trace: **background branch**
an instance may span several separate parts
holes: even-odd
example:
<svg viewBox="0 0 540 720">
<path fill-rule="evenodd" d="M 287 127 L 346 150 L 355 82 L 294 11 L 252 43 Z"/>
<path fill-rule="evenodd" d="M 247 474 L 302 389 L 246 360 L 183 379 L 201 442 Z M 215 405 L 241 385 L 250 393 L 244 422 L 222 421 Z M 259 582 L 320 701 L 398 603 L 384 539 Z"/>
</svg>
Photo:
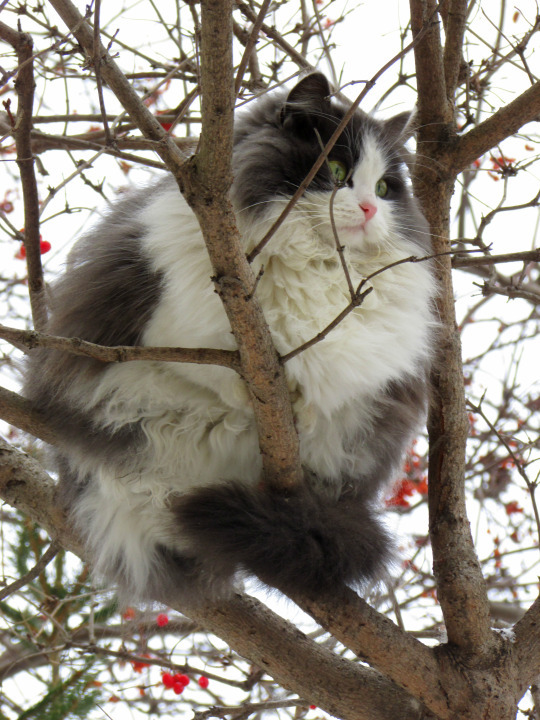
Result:
<svg viewBox="0 0 540 720">
<path fill-rule="evenodd" d="M 13 131 L 17 153 L 17 163 L 19 167 L 24 201 L 24 230 L 30 304 L 35 328 L 40 330 L 45 327 L 47 320 L 47 312 L 45 298 L 45 289 L 41 259 L 39 223 L 39 200 L 31 144 L 31 134 L 35 85 L 33 71 L 33 42 L 30 35 L 16 32 L 0 21 L 0 38 L 12 44 L 17 54 L 19 65 L 19 70 L 15 83 L 18 99 L 18 106 Z"/>
<path fill-rule="evenodd" d="M 429 465 L 429 496 L 430 530 L 438 595 L 446 625 L 449 642 L 467 654 L 485 651 L 492 648 L 489 609 L 485 584 L 475 550 L 466 513 L 464 486 L 465 462 L 465 445 L 469 429 L 465 408 L 460 338 L 456 326 L 450 256 L 438 258 L 434 266 L 440 289 L 436 308 L 442 324 L 438 334 L 439 352 L 432 375 L 433 393 L 428 422 L 430 448 Z M 450 249 L 449 216 L 455 178 L 441 161 L 441 156 L 446 150 L 450 135 L 454 131 L 452 106 L 448 102 L 444 85 L 443 56 L 438 26 L 433 22 L 430 30 L 415 47 L 420 121 L 417 153 L 423 159 L 414 168 L 414 184 L 430 227 L 434 253 L 445 253 Z M 418 33 L 426 19 L 426 8 L 433 9 L 433 1 L 410 0 L 413 35 Z"/>
<path fill-rule="evenodd" d="M 456 175 L 464 170 L 477 159 L 510 136 L 516 133 L 526 124 L 540 119 L 540 82 L 535 82 L 531 87 L 509 103 L 503 106 L 487 119 L 462 136 L 456 139 L 452 145 L 451 150 L 447 155 L 447 161 L 450 171 Z"/>
</svg>

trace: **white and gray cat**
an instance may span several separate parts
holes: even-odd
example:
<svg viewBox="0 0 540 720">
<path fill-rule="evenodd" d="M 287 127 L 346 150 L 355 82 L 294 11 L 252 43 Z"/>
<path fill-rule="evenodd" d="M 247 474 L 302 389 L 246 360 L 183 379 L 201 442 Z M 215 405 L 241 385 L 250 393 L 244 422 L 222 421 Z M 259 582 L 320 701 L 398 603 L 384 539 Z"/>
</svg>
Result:
<svg viewBox="0 0 540 720">
<path fill-rule="evenodd" d="M 152 362 L 107 364 L 57 351 L 34 350 L 26 368 L 26 393 L 46 415 L 62 440 L 56 452 L 61 481 L 59 495 L 87 544 L 97 574 L 117 584 L 127 598 L 158 599 L 173 592 L 224 593 L 236 575 L 248 573 L 283 591 L 317 591 L 341 582 L 357 585 L 378 575 L 388 558 L 391 543 L 377 506 L 425 412 L 433 327 L 431 302 L 436 288 L 428 262 L 398 264 L 372 278 L 373 292 L 326 337 L 285 364 L 305 472 L 305 484 L 285 494 L 261 485 L 261 462 L 253 415 L 242 380 L 231 370 L 218 366 Z M 355 287 L 366 275 L 411 255 L 424 256 L 430 253 L 428 228 L 407 181 L 405 161 L 408 114 L 381 122 L 358 110 L 310 186 L 253 265 L 264 270 L 256 289 L 278 352 L 283 356 L 316 335 L 348 305 L 350 298 L 330 221 L 329 201 L 332 192 L 335 223 Z M 82 338 L 102 345 L 128 345 L 236 348 L 230 325 L 211 281 L 212 271 L 197 220 L 171 178 L 123 198 L 72 250 L 64 276 L 54 285 L 49 333 Z M 300 81 L 288 94 L 282 90 L 259 99 L 236 121 L 232 198 L 247 251 L 262 238 L 311 167 L 347 109 L 334 99 L 325 76 L 316 72 Z"/>
</svg>

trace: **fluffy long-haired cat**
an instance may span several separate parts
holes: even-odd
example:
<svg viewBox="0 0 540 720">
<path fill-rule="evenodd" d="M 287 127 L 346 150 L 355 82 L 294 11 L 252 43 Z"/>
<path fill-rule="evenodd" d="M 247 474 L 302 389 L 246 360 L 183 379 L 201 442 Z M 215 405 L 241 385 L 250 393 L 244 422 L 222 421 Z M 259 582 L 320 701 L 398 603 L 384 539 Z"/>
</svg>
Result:
<svg viewBox="0 0 540 720">
<path fill-rule="evenodd" d="M 59 495 L 86 542 L 97 574 L 115 582 L 128 598 L 159 598 L 172 592 L 224 592 L 235 576 L 246 573 L 286 592 L 325 590 L 340 582 L 359 585 L 379 574 L 389 555 L 390 540 L 379 513 L 380 494 L 398 471 L 407 447 L 425 411 L 433 319 L 430 307 L 435 285 L 428 262 L 404 262 L 375 274 L 364 302 L 322 340 L 284 364 L 306 473 L 303 485 L 285 493 L 261 485 L 261 463 L 252 410 L 242 380 L 232 370 L 218 366 L 152 362 L 106 364 L 59 351 L 37 350 L 32 354 L 26 370 L 26 393 L 46 414 L 61 440 L 56 452 L 61 481 Z M 354 286 L 369 275 L 412 255 L 420 257 L 430 254 L 428 229 L 407 180 L 405 141 L 409 133 L 406 113 L 384 122 L 357 111 L 310 186 L 253 265 L 264 269 L 256 288 L 278 352 L 283 356 L 319 333 L 351 302 L 336 244 L 341 244 Z M 211 280 L 212 270 L 197 220 L 169 177 L 120 201 L 72 250 L 64 276 L 53 286 L 49 332 L 105 345 L 128 345 L 236 348 L 230 326 Z M 347 109 L 332 96 L 327 80 L 319 72 L 305 77 L 289 93 L 281 91 L 263 97 L 237 118 L 231 194 L 247 252 L 259 242 L 306 175 Z"/>
</svg>

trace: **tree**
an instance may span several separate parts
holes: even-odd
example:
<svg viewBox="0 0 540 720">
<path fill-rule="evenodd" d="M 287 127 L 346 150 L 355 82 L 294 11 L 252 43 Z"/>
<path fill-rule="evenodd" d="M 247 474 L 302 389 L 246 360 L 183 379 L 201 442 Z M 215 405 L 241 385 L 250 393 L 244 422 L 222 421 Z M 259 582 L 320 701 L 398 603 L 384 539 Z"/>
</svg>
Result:
<svg viewBox="0 0 540 720">
<path fill-rule="evenodd" d="M 373 607 L 345 586 L 326 597 L 292 597 L 325 631 L 305 634 L 255 598 L 240 594 L 229 600 L 180 606 L 176 598 L 162 598 L 172 613 L 128 615 L 119 623 L 114 601 L 90 588 L 86 568 L 67 560 L 66 550 L 84 558 L 84 550 L 54 503 L 54 488 L 41 447 L 19 437 L 16 427 L 54 445 L 54 434 L 27 401 L 5 387 L 0 393 L 0 414 L 10 426 L 12 444 L 1 441 L 0 495 L 14 510 L 4 511 L 5 541 L 12 549 L 10 573 L 21 576 L 2 590 L 3 631 L 1 665 L 4 682 L 24 672 L 44 689 L 36 703 L 6 691 L 2 709 L 4 717 L 35 718 L 83 717 L 110 695 L 147 712 L 166 712 L 188 675 L 201 678 L 192 702 L 219 706 L 206 715 L 239 716 L 282 707 L 302 717 L 313 704 L 343 719 L 512 718 L 527 687 L 535 697 L 540 665 L 538 599 L 524 613 L 536 583 L 523 575 L 526 552 L 538 553 L 539 518 L 535 499 L 538 432 L 538 389 L 522 385 L 519 357 L 529 354 L 537 324 L 539 250 L 534 249 L 534 224 L 508 253 L 496 230 L 504 217 L 538 216 L 538 142 L 532 123 L 540 118 L 540 86 L 531 56 L 540 21 L 531 2 L 510 10 L 502 0 L 494 22 L 475 0 L 410 0 L 410 22 L 403 28 L 401 49 L 363 86 L 353 105 L 363 102 L 376 81 L 387 83 L 379 101 L 386 103 L 411 88 L 417 89 L 418 133 L 413 183 L 430 226 L 441 292 L 438 301 L 441 329 L 429 421 L 429 542 L 424 530 L 415 539 L 417 548 L 389 594 L 372 596 Z M 44 238 L 48 222 L 60 224 L 78 209 L 68 192 L 77 178 L 101 196 L 107 192 L 89 173 L 109 156 L 126 175 L 143 166 L 171 171 L 199 220 L 239 350 L 230 363 L 241 370 L 254 398 L 267 479 L 281 486 L 295 485 L 300 473 L 292 413 L 282 371 L 252 287 L 257 283 L 242 251 L 228 199 L 234 103 L 282 81 L 293 67 L 304 70 L 323 63 L 332 70 L 332 33 L 345 18 L 336 2 L 300 4 L 285 33 L 279 31 L 289 6 L 208 0 L 164 11 L 151 0 L 136 12 L 148 12 L 156 24 L 148 47 L 130 47 L 113 30 L 131 15 L 126 7 L 104 22 L 99 0 L 82 12 L 69 0 L 17 4 L 8 0 L 1 4 L 0 38 L 13 50 L 3 72 L 5 160 L 15 151 L 21 191 L 11 170 L 0 212 L 4 241 L 26 256 L 29 294 L 35 332 L 2 326 L 0 336 L 17 348 L 58 347 L 110 361 L 132 361 L 159 349 L 109 349 L 42 334 L 47 310 L 41 256 L 53 242 Z M 425 459 L 413 449 L 403 479 L 387 503 L 411 519 L 425 508 Z M 456 324 L 452 267 L 473 275 L 481 291 Z M 6 313 L 17 326 L 25 278 L 17 271 L 3 278 Z M 466 500 L 475 501 L 474 518 L 492 533 L 492 556 L 480 563 L 466 511 Z M 51 153 L 66 153 L 73 162 L 73 175 L 62 181 L 55 175 L 47 193 L 35 170 L 45 175 Z M 41 114 L 52 82 L 64 83 L 66 112 L 52 117 Z M 226 362 L 221 354 L 167 350 L 170 361 Z M 483 389 L 481 373 L 492 372 L 494 356 L 503 357 L 500 387 Z M 90 97 L 91 112 L 77 115 L 71 105 L 78 89 Z M 496 326 L 474 344 L 468 341 L 473 323 Z M 24 203 L 24 232 L 9 217 L 18 200 Z M 175 59 L 163 59 L 153 42 L 172 42 Z M 463 372 L 460 332 L 474 353 Z M 57 135 L 36 129 L 51 120 L 65 124 Z M 229 693 L 213 692 L 201 675 L 229 686 Z M 179 636 L 187 664 L 179 664 L 171 645 Z M 419 559 L 433 555 L 433 574 L 421 571 Z M 517 621 L 504 632 L 493 630 L 494 619 Z M 3 361 L 6 383 L 13 374 L 11 353 Z M 76 122 L 95 123 L 83 134 L 72 132 Z M 420 623 L 412 617 L 411 606 L 423 608 Z M 523 566 L 506 563 L 513 550 Z M 76 158 L 78 150 L 93 153 L 84 162 Z M 118 54 L 121 66 L 137 70 L 125 75 L 115 63 Z M 142 673 L 134 695 L 132 672 Z M 446 636 L 437 636 L 437 624 L 443 619 Z M 53 8 L 62 20 L 59 29 L 51 18 Z M 516 183 L 520 201 L 508 200 Z M 182 138 L 174 138 L 173 128 L 186 128 Z M 484 553 L 486 544 L 477 532 L 477 545 Z M 499 301 L 513 298 L 512 312 Z M 538 705 L 522 714 L 538 717 Z M 161 102 L 176 107 L 161 114 Z M 513 262 L 511 276 L 500 269 Z"/>
</svg>

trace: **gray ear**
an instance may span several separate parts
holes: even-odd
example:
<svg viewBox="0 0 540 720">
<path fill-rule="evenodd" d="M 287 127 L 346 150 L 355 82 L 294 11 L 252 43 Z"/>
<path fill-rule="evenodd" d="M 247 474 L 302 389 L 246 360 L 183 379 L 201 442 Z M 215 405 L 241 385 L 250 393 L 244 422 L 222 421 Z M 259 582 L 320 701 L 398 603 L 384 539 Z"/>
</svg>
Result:
<svg viewBox="0 0 540 720">
<path fill-rule="evenodd" d="M 383 122 L 386 132 L 395 142 L 404 143 L 414 135 L 418 129 L 416 111 L 414 110 L 400 113 Z"/>
<path fill-rule="evenodd" d="M 332 91 L 326 77 L 322 73 L 316 72 L 305 77 L 290 91 L 285 103 L 281 109 L 280 118 L 283 125 L 293 127 L 297 122 L 303 123 L 308 116 L 313 115 L 315 118 L 321 114 L 327 114 L 330 108 L 330 101 L 329 97 Z"/>
</svg>

